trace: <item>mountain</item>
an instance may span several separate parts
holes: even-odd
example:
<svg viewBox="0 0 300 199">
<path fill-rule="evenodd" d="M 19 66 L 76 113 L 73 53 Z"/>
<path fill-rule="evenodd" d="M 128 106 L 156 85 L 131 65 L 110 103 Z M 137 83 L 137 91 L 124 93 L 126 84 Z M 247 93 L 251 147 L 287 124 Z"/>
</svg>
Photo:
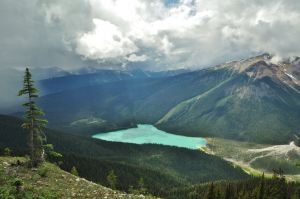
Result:
<svg viewBox="0 0 300 199">
<path fill-rule="evenodd" d="M 115 82 L 123 80 L 140 79 L 153 78 L 157 78 L 173 76 L 186 72 L 188 70 L 159 71 L 161 72 L 144 71 L 139 69 L 133 70 L 116 70 L 106 69 L 88 68 L 88 70 L 84 70 L 72 71 L 72 73 L 67 75 L 50 78 L 45 78 L 39 81 L 38 82 L 38 86 L 42 92 L 42 95 L 45 95 L 53 93 L 62 92 L 62 91 L 74 89 L 97 85 L 109 82 Z"/>
<path fill-rule="evenodd" d="M 18 111 L 19 109 L 18 105 L 21 104 L 21 98 L 16 97 L 17 95 L 17 91 L 21 88 L 22 84 L 25 67 L 24 65 L 24 68 L 4 67 L 0 67 L 0 89 L 2 93 L 1 95 L 0 102 L 0 112 L 8 114 L 14 112 Z M 38 81 L 42 79 L 69 75 L 70 73 L 60 68 L 56 67 L 41 68 L 37 67 L 38 68 L 30 68 L 31 71 L 34 75 L 34 80 Z"/>
<path fill-rule="evenodd" d="M 147 189 L 154 195 L 163 196 L 166 191 L 176 187 L 179 187 L 216 180 L 237 179 L 251 178 L 246 173 L 239 168 L 235 168 L 229 163 L 218 157 L 210 155 L 198 150 L 192 150 L 180 148 L 157 145 L 140 145 L 110 142 L 100 140 L 82 136 L 59 132 L 48 129 L 46 130 L 47 142 L 55 145 L 55 150 L 63 154 L 61 168 L 68 171 L 74 166 L 78 169 L 79 175 L 89 180 L 105 185 L 107 185 L 106 177 L 112 168 L 118 177 L 118 183 L 117 188 L 127 192 L 130 186 L 136 187 L 139 179 L 144 178 Z M 14 155 L 23 155 L 27 152 L 26 141 L 26 132 L 20 126 L 22 121 L 11 116 L 0 115 L 0 152 L 6 147 L 10 147 L 13 151 Z"/>
<path fill-rule="evenodd" d="M 232 75 L 221 70 L 219 71 L 203 70 L 202 71 L 185 73 L 180 75 L 162 78 L 154 78 L 127 80 L 108 83 L 80 88 L 52 94 L 41 97 L 38 103 L 45 109 L 52 128 L 58 128 L 74 132 L 80 127 L 74 124 L 83 124 L 87 134 L 113 128 L 126 128 L 138 123 L 155 123 L 161 118 L 172 108 L 182 101 L 186 100 L 196 95 L 200 92 L 203 92 L 223 81 L 227 77 Z M 96 118 L 90 126 L 87 122 Z M 84 128 L 80 128 L 80 132 L 85 133 L 81 131 Z"/>
<path fill-rule="evenodd" d="M 63 69 L 59 67 L 30 67 L 30 70 L 33 75 L 33 78 L 36 82 L 36 86 L 38 87 L 40 95 L 45 95 L 72 89 L 74 89 L 110 82 L 133 79 L 156 78 L 168 77 L 186 72 L 189 70 L 182 69 L 166 71 L 147 71 L 139 69 L 131 70 L 127 69 L 119 70 L 115 70 L 92 67 L 84 67 L 71 70 L 72 69 Z M 0 113 L 11 114 L 20 110 L 19 104 L 21 104 L 21 99 L 16 97 L 16 93 L 21 87 L 25 68 L 13 68 L 5 67 L 0 69 L 0 89 L 3 94 L 0 99 Z"/>
<path fill-rule="evenodd" d="M 96 132 L 106 131 L 114 129 L 131 127 L 139 123 L 147 123 L 154 124 L 159 128 L 173 133 L 192 136 L 213 136 L 241 140 L 275 144 L 288 143 L 295 139 L 295 135 L 299 135 L 300 121 L 300 89 L 299 85 L 300 73 L 299 59 L 277 63 L 272 63 L 272 57 L 268 55 L 262 55 L 256 57 L 227 63 L 210 68 L 189 72 L 167 77 L 130 79 L 99 84 L 59 92 L 44 96 L 39 100 L 39 104 L 45 109 L 52 128 L 60 129 L 90 135 Z"/>
<path fill-rule="evenodd" d="M 300 96 L 299 77 L 300 66 L 298 62 L 274 64 L 270 62 L 271 58 L 267 55 L 264 55 L 241 61 L 228 63 L 211 69 L 214 70 L 224 69 L 232 72 L 232 75 L 214 87 L 178 104 L 174 107 L 162 118 L 156 123 L 159 127 L 177 133 L 184 132 L 190 135 L 198 135 L 199 132 L 207 136 L 217 136 L 227 138 L 259 142 L 280 143 L 295 139 L 293 135 L 299 133 L 300 123 Z"/>
</svg>

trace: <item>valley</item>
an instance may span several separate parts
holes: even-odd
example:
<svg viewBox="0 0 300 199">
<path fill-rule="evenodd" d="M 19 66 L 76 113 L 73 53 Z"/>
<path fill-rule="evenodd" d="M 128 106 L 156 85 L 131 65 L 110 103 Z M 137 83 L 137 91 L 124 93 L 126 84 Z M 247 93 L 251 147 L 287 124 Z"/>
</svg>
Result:
<svg viewBox="0 0 300 199">
<path fill-rule="evenodd" d="M 294 70 L 299 68 L 300 64 L 290 63 L 275 65 L 271 63 L 267 54 L 247 59 L 229 63 L 202 70 L 161 73 L 143 73 L 107 71 L 98 71 L 94 74 L 71 74 L 39 81 L 39 88 L 43 91 L 36 103 L 46 111 L 45 117 L 50 122 L 45 132 L 48 142 L 53 144 L 56 150 L 63 155 L 61 160 L 53 158 L 52 162 L 60 162 L 60 168 L 69 172 L 73 166 L 78 169 L 80 176 L 102 185 L 109 186 L 106 177 L 112 169 L 118 177 L 117 190 L 128 192 L 138 188 L 138 183 L 141 178 L 149 194 L 164 198 L 176 198 L 178 194 L 190 194 L 199 186 L 198 191 L 204 191 L 207 182 L 219 182 L 220 190 L 224 188 L 223 182 L 237 183 L 241 180 L 258 180 L 264 172 L 266 178 L 272 180 L 274 170 L 281 169 L 289 183 L 298 182 L 300 170 L 298 166 L 300 157 L 299 139 L 300 119 L 300 88 L 295 78 L 299 78 Z M 15 155 L 22 156 L 26 154 L 26 139 L 24 130 L 20 128 L 22 121 L 14 116 L 21 117 L 19 112 L 14 112 L 12 116 L 0 115 L 0 151 L 7 147 L 12 149 Z"/>
<path fill-rule="evenodd" d="M 171 134 L 188 137 L 192 140 L 196 137 L 211 138 L 215 140 L 215 146 L 209 139 L 208 148 L 213 147 L 218 149 L 212 153 L 225 159 L 244 163 L 254 169 L 269 172 L 275 167 L 283 168 L 287 174 L 296 174 L 300 171 L 295 165 L 299 155 L 292 150 L 281 158 L 273 158 L 280 154 L 271 155 L 271 151 L 258 152 L 258 149 L 282 145 L 284 150 L 291 142 L 299 142 L 300 116 L 300 89 L 298 80 L 300 68 L 299 59 L 275 64 L 271 62 L 272 57 L 266 53 L 262 55 L 237 61 L 230 62 L 206 69 L 191 71 L 162 72 L 124 71 L 99 70 L 94 73 L 73 74 L 39 81 L 40 89 L 46 91 L 38 100 L 38 104 L 47 112 L 46 117 L 49 121 L 49 127 L 61 131 L 86 137 L 96 137 L 112 141 L 142 144 L 143 143 L 156 143 L 172 145 L 173 139 Z M 174 145 L 196 149 L 194 143 L 187 140 Z M 165 142 L 155 135 L 158 131 L 170 133 Z M 154 128 L 144 129 L 138 124 L 151 124 Z M 145 141 L 151 133 L 155 140 Z M 146 133 L 143 137 L 136 137 L 138 132 Z M 130 135 L 130 127 L 136 130 Z M 150 129 L 148 136 L 146 132 Z"/>
<path fill-rule="evenodd" d="M 268 55 L 263 55 L 251 58 L 228 63 L 214 67 L 170 76 L 151 77 L 140 79 L 123 80 L 103 83 L 94 83 L 88 86 L 69 89 L 42 96 L 37 103 L 47 112 L 50 128 L 91 136 L 95 132 L 106 132 L 134 127 L 138 124 L 151 124 L 162 130 L 178 135 L 201 137 L 215 137 L 275 145 L 289 143 L 299 137 L 300 121 L 300 88 L 297 81 L 290 77 L 291 73 L 294 78 L 298 78 L 299 62 L 294 62 L 275 65 L 270 62 Z M 86 122 L 90 119 L 98 122 Z M 84 80 L 89 82 L 89 76 Z M 49 84 L 53 81 L 49 79 Z"/>
<path fill-rule="evenodd" d="M 300 147 L 296 146 L 293 142 L 287 145 L 270 145 L 236 141 L 217 138 L 207 138 L 208 145 L 203 149 L 209 154 L 213 154 L 233 163 L 235 165 L 240 167 L 250 174 L 256 176 L 260 176 L 264 172 L 266 176 L 271 178 L 273 173 L 273 169 L 281 168 L 284 172 L 288 180 L 293 181 L 300 181 L 300 168 L 296 166 L 299 161 L 300 157 Z"/>
<path fill-rule="evenodd" d="M 102 185 L 107 185 L 106 176 L 110 170 L 114 170 L 118 178 L 118 189 L 124 191 L 128 191 L 130 186 L 137 187 L 137 183 L 140 178 L 143 178 L 148 191 L 156 196 L 167 196 L 169 191 L 177 187 L 183 187 L 211 181 L 248 179 L 252 178 L 239 168 L 235 168 L 229 163 L 216 156 L 209 155 L 198 150 L 193 150 L 182 148 L 152 144 L 145 144 L 141 145 L 115 142 L 110 142 L 79 135 L 47 129 L 45 130 L 48 142 L 53 144 L 56 150 L 63 155 L 61 160 L 54 159 L 53 161 L 62 161 L 61 168 L 69 172 L 74 165 L 78 169 L 80 176 Z M 0 115 L 0 151 L 2 152 L 5 147 L 10 147 L 15 155 L 20 156 L 26 154 L 26 132 L 20 127 L 22 120 L 10 116 Z"/>
</svg>

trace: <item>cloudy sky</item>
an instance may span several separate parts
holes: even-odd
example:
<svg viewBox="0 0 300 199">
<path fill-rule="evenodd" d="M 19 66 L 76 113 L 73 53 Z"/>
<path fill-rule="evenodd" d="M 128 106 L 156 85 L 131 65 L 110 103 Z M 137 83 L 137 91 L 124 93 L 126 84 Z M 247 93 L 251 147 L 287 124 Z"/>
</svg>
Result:
<svg viewBox="0 0 300 199">
<path fill-rule="evenodd" d="M 17 67 L 28 65 L 35 67 L 42 67 L 57 66 L 65 68 L 84 66 L 124 66 L 133 64 L 141 67 L 158 69 L 209 66 L 229 60 L 242 58 L 264 52 L 275 54 L 280 57 L 300 55 L 300 45 L 297 45 L 297 40 L 300 34 L 300 2 L 296 0 L 169 0 L 48 0 L 24 0 L 20 1 L 0 0 L 0 67 Z"/>
<path fill-rule="evenodd" d="M 0 90 L 12 90 L 7 85 L 11 85 L 14 78 L 8 74 L 9 69 L 27 66 L 38 68 L 57 66 L 66 69 L 71 69 L 88 66 L 107 67 L 137 67 L 158 70 L 181 68 L 198 68 L 212 66 L 216 64 L 231 60 L 244 58 L 266 52 L 273 54 L 279 57 L 300 56 L 300 47 L 298 40 L 300 33 L 300 0 L 176 0 L 20 0 L 16 1 L 8 0 L 0 0 Z"/>
</svg>

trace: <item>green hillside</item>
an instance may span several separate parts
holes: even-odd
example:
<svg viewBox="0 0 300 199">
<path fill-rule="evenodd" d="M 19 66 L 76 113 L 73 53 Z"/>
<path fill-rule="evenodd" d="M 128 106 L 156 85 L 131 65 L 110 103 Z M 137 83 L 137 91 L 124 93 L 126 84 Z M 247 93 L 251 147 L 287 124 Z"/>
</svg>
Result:
<svg viewBox="0 0 300 199">
<path fill-rule="evenodd" d="M 106 198 L 114 199 L 125 198 L 130 198 L 134 199 L 143 198 L 150 199 L 155 197 L 127 194 L 107 188 L 71 174 L 62 170 L 53 164 L 49 163 L 45 163 L 35 170 L 27 168 L 25 164 L 25 158 L 19 157 L 0 157 L 0 199 L 12 199 L 16 198 L 29 199 L 60 199 L 75 198 L 79 199 Z M 19 165 L 17 165 L 17 161 L 19 161 Z"/>
<path fill-rule="evenodd" d="M 199 136 L 215 136 L 225 138 L 276 144 L 279 143 L 286 143 L 290 140 L 293 140 L 293 134 L 300 128 L 300 124 L 298 121 L 300 117 L 300 93 L 267 77 L 255 80 L 250 78 L 245 75 L 236 75 L 213 88 L 208 91 L 188 100 L 182 102 L 169 111 L 157 124 L 158 127 L 168 131 L 182 134 L 183 131 L 186 135 Z"/>
<path fill-rule="evenodd" d="M 129 194 L 107 188 L 71 174 L 62 170 L 55 165 L 47 162 L 36 169 L 29 169 L 25 164 L 26 159 L 23 157 L 6 157 L 0 156 L 0 199 L 13 199 L 17 198 L 28 199 L 65 199 L 69 198 L 84 199 L 100 198 L 115 199 L 124 198 L 139 199 L 154 199 L 155 197 L 143 194 Z M 207 199 L 211 196 L 220 199 L 225 199 L 229 198 L 236 199 L 242 198 L 247 199 L 257 198 L 262 192 L 265 199 L 280 199 L 285 198 L 294 199 L 298 199 L 300 195 L 300 191 L 299 184 L 295 183 L 287 183 L 282 177 L 270 179 L 260 179 L 260 178 L 238 181 L 226 181 L 188 186 L 175 187 L 166 189 L 163 198 L 170 199 L 181 199 L 185 198 L 190 199 Z M 262 182 L 264 187 L 262 188 Z"/>
<path fill-rule="evenodd" d="M 62 168 L 68 171 L 75 165 L 80 175 L 81 176 L 107 186 L 106 176 L 112 168 L 118 177 L 118 181 L 117 188 L 126 191 L 132 186 L 136 187 L 139 179 L 144 177 L 146 186 L 150 193 L 157 195 L 164 195 L 165 190 L 176 187 L 212 181 L 212 180 L 243 179 L 250 177 L 239 168 L 235 168 L 229 163 L 218 157 L 212 156 L 196 150 L 191 150 L 174 147 L 170 147 L 157 145 L 140 145 L 108 142 L 81 136 L 63 133 L 47 129 L 46 134 L 47 134 L 48 142 L 54 144 L 56 150 L 63 154 L 63 160 Z M 20 127 L 21 121 L 15 118 L 1 115 L 0 118 L 0 148 L 11 147 L 16 155 L 23 155 L 26 150 L 26 134 Z"/>
<path fill-rule="evenodd" d="M 99 132 L 119 128 L 129 127 L 135 124 L 142 123 L 155 123 L 161 118 L 172 108 L 181 102 L 195 96 L 212 88 L 229 77 L 232 73 L 221 70 L 216 71 L 212 70 L 202 70 L 200 71 L 183 74 L 179 76 L 156 79 L 149 79 L 125 81 L 110 83 L 61 92 L 45 96 L 40 98 L 39 103 L 47 113 L 47 118 L 49 119 L 51 127 L 57 129 L 61 129 L 82 134 L 88 134 L 92 131 Z M 79 125 L 73 126 L 80 121 L 85 120 L 90 118 L 98 118 L 98 120 L 105 121 L 101 123 L 81 124 L 85 127 L 81 129 Z"/>
</svg>

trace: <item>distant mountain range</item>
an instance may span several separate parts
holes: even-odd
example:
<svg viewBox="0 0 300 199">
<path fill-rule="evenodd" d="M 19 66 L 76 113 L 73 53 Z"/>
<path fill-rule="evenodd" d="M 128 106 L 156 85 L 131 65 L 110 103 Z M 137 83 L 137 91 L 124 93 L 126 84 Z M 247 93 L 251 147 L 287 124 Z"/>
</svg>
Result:
<svg viewBox="0 0 300 199">
<path fill-rule="evenodd" d="M 104 70 L 94 73 L 71 75 L 43 80 L 38 83 L 46 95 L 40 98 L 38 103 L 45 109 L 52 128 L 57 128 L 89 135 L 103 131 L 134 126 L 139 123 L 147 123 L 154 124 L 159 128 L 173 133 L 192 136 L 214 136 L 226 138 L 275 144 L 291 142 L 299 134 L 300 126 L 300 62 L 298 58 L 292 61 L 283 61 L 279 63 L 272 63 L 272 57 L 266 54 L 256 57 L 222 64 L 215 67 L 194 71 L 182 71 L 154 73 L 141 71 L 120 71 Z"/>
<path fill-rule="evenodd" d="M 162 71 L 158 72 L 139 70 L 141 69 L 131 70 L 116 70 L 104 69 L 88 68 L 88 70 L 80 70 L 71 72 L 64 75 L 58 75 L 52 78 L 48 78 L 38 81 L 38 85 L 41 90 L 43 95 L 60 92 L 62 91 L 74 89 L 96 85 L 105 83 L 114 82 L 125 80 L 139 79 L 154 78 L 159 78 L 173 76 L 183 73 L 187 72 L 189 70 L 179 69 L 181 70 Z"/>
</svg>

